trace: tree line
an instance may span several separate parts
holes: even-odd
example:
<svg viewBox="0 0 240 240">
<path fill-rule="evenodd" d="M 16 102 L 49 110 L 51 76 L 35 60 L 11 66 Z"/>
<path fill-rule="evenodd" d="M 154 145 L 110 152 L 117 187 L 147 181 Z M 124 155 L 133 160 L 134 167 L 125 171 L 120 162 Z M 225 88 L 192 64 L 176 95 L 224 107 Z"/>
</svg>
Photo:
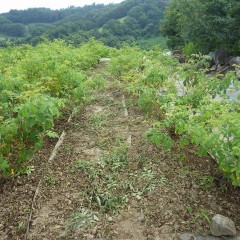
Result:
<svg viewBox="0 0 240 240">
<path fill-rule="evenodd" d="M 92 37 L 99 39 L 106 44 L 110 46 L 121 46 L 124 42 L 132 43 L 137 39 L 159 36 L 159 31 L 160 23 L 163 17 L 165 8 L 169 0 L 126 0 L 119 4 L 111 4 L 107 5 L 99 4 L 94 4 L 82 7 L 70 7 L 66 9 L 57 10 L 53 10 L 46 8 L 33 8 L 25 10 L 14 10 L 0 15 L 0 34 L 9 37 L 18 37 L 11 40 L 17 43 L 29 43 L 35 45 L 45 38 L 52 40 L 58 38 L 60 38 L 72 43 L 77 44 L 86 41 Z"/>
</svg>

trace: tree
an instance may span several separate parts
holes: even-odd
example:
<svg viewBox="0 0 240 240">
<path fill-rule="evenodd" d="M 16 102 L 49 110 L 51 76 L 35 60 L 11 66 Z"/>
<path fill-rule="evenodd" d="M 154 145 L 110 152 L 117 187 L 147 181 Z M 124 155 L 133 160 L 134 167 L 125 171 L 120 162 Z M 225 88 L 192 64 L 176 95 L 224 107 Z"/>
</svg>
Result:
<svg viewBox="0 0 240 240">
<path fill-rule="evenodd" d="M 123 22 L 124 26 L 125 24 L 125 28 L 126 30 L 125 35 L 131 35 L 135 37 L 138 37 L 140 34 L 140 29 L 139 31 L 140 27 L 139 24 L 137 20 L 131 17 L 126 17 Z"/>
<path fill-rule="evenodd" d="M 174 49 L 178 47 L 183 45 L 184 41 L 184 40 L 181 35 L 181 31 L 180 26 L 181 26 L 180 21 L 181 13 L 179 9 L 179 1 L 174 0 L 166 9 L 165 14 L 165 16 L 160 28 L 161 32 L 163 35 L 168 37 L 167 43 L 170 48 Z"/>
<path fill-rule="evenodd" d="M 195 46 L 196 51 L 200 51 L 206 53 L 217 48 L 223 47 L 232 49 L 236 47 L 236 43 L 240 37 L 239 32 L 240 27 L 238 18 L 236 13 L 236 9 L 239 9 L 239 1 L 217 0 L 173 0 L 171 4 L 167 8 L 164 21 L 161 27 L 161 30 L 164 35 L 168 36 L 169 40 L 169 46 L 175 48 L 180 45 L 185 45 L 191 43 Z M 232 34 L 233 29 L 235 29 L 236 35 Z"/>
<path fill-rule="evenodd" d="M 24 37 L 26 32 L 26 29 L 24 25 L 19 23 L 9 23 L 11 24 L 7 24 L 3 25 L 3 28 L 2 32 L 9 36 L 16 37 Z"/>
<path fill-rule="evenodd" d="M 0 32 L 5 35 L 10 36 L 27 36 L 23 41 L 35 44 L 40 41 L 43 36 L 51 40 L 57 38 L 61 38 L 67 41 L 76 44 L 80 43 L 82 40 L 86 41 L 91 35 L 99 39 L 105 39 L 104 41 L 112 46 L 115 44 L 119 47 L 125 40 L 129 44 L 142 37 L 150 37 L 159 35 L 159 29 L 160 21 L 163 16 L 163 12 L 167 3 L 169 0 L 127 0 L 117 4 L 111 4 L 107 5 L 101 4 L 94 4 L 82 7 L 70 7 L 66 9 L 57 10 L 53 10 L 45 8 L 32 8 L 25 10 L 12 10 L 7 13 L 0 14 Z M 107 40 L 104 34 L 108 31 L 110 40 Z M 23 25 L 27 31 L 26 35 L 23 26 Z M 24 24 L 22 25 L 12 25 L 10 24 Z M 11 38 L 13 42 L 15 39 Z M 3 32 L 3 26 L 5 32 Z"/>
</svg>

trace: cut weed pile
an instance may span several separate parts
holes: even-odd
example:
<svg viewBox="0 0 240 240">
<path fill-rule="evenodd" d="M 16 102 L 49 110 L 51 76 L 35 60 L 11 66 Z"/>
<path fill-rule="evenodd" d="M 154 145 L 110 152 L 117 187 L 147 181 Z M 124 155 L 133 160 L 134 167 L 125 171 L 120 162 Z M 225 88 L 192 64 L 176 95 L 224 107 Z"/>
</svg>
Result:
<svg viewBox="0 0 240 240">
<path fill-rule="evenodd" d="M 98 90 L 94 91 L 93 98 L 85 107 L 77 110 L 68 127 L 66 137 L 54 160 L 50 162 L 47 169 L 43 174 L 44 180 L 37 197 L 29 232 L 28 239 L 46 239 L 51 240 L 60 239 L 166 239 L 167 233 L 169 239 L 175 239 L 175 233 L 184 232 L 204 233 L 209 234 L 209 221 L 214 213 L 219 213 L 229 217 L 235 221 L 237 228 L 240 228 L 239 189 L 227 188 L 222 184 L 220 188 L 208 174 L 208 166 L 204 168 L 199 157 L 186 149 L 184 154 L 177 149 L 173 152 L 163 150 L 148 142 L 143 136 L 150 126 L 153 120 L 149 119 L 138 106 L 137 99 L 129 96 L 125 98 L 129 116 L 124 115 L 122 94 L 117 87 L 116 83 L 104 72 L 104 67 L 100 64 L 91 80 L 94 87 L 97 85 Z M 0 239 L 23 239 L 32 195 L 18 196 L 11 194 L 16 198 L 8 200 L 14 205 L 20 204 L 12 210 L 7 208 L 6 211 L 16 211 L 8 215 L 0 226 Z M 32 174 L 31 188 L 33 192 L 40 176 Z M 8 191 L 6 187 L 1 194 L 1 199 L 6 199 Z M 43 149 L 39 153 L 42 157 L 50 154 Z M 28 187 L 21 185 L 22 191 L 28 191 Z M 1 213 L 0 220 L 5 219 Z M 34 157 L 39 159 L 39 154 Z M 131 142 L 126 140 L 131 138 Z M 23 209 L 27 209 L 25 214 Z"/>
</svg>

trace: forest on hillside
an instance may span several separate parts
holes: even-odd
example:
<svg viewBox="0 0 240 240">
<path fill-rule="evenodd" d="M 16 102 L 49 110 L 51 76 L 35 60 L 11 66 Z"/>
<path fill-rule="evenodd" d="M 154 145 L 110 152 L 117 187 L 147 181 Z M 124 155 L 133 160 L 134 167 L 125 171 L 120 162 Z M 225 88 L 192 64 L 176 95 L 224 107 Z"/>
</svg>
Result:
<svg viewBox="0 0 240 240">
<path fill-rule="evenodd" d="M 25 43 L 29 43 L 35 45 L 42 41 L 43 38 L 51 40 L 58 38 L 65 40 L 76 45 L 86 41 L 93 37 L 100 40 L 107 45 L 119 47 L 124 43 L 130 44 L 139 39 L 159 36 L 159 30 L 160 22 L 163 17 L 165 7 L 168 1 L 166 0 L 126 0 L 119 4 L 111 4 L 107 5 L 99 4 L 94 4 L 82 7 L 70 7 L 66 9 L 57 10 L 53 10 L 45 8 L 35 8 L 24 10 L 14 10 L 0 15 L 0 33 L 2 36 L 2 46 L 6 41 L 6 39 L 18 44 Z"/>
<path fill-rule="evenodd" d="M 213 0 L 207 1 L 199 0 L 126 0 L 118 4 L 111 4 L 107 5 L 99 4 L 94 4 L 82 7 L 70 7 L 66 9 L 57 10 L 53 10 L 45 8 L 34 8 L 23 10 L 12 10 L 7 13 L 0 14 L 0 46 L 7 46 L 9 42 L 17 45 L 26 43 L 36 45 L 44 40 L 62 39 L 71 44 L 77 45 L 87 41 L 92 37 L 101 41 L 108 46 L 120 47 L 126 44 L 131 45 L 139 44 L 146 48 L 159 44 L 163 48 L 167 47 L 171 49 L 183 49 L 185 54 L 189 55 L 200 52 L 205 54 L 219 48 L 226 48 L 236 55 L 240 53 L 240 2 L 236 0 L 229 1 L 225 0 Z"/>
</svg>

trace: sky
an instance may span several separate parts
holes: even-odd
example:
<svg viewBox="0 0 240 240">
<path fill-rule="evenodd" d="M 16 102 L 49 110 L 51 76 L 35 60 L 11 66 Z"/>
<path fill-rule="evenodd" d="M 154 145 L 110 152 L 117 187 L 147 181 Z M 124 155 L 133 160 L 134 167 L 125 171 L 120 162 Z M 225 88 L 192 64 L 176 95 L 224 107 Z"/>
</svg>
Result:
<svg viewBox="0 0 240 240">
<path fill-rule="evenodd" d="M 53 9 L 57 9 L 66 8 L 70 6 L 79 6 L 90 5 L 94 3 L 98 4 L 103 3 L 103 4 L 114 3 L 119 3 L 123 1 L 124 0 L 4 0 L 0 0 L 0 13 L 8 12 L 12 9 L 16 9 L 20 10 L 29 8 L 38 7 L 44 7 Z"/>
</svg>

